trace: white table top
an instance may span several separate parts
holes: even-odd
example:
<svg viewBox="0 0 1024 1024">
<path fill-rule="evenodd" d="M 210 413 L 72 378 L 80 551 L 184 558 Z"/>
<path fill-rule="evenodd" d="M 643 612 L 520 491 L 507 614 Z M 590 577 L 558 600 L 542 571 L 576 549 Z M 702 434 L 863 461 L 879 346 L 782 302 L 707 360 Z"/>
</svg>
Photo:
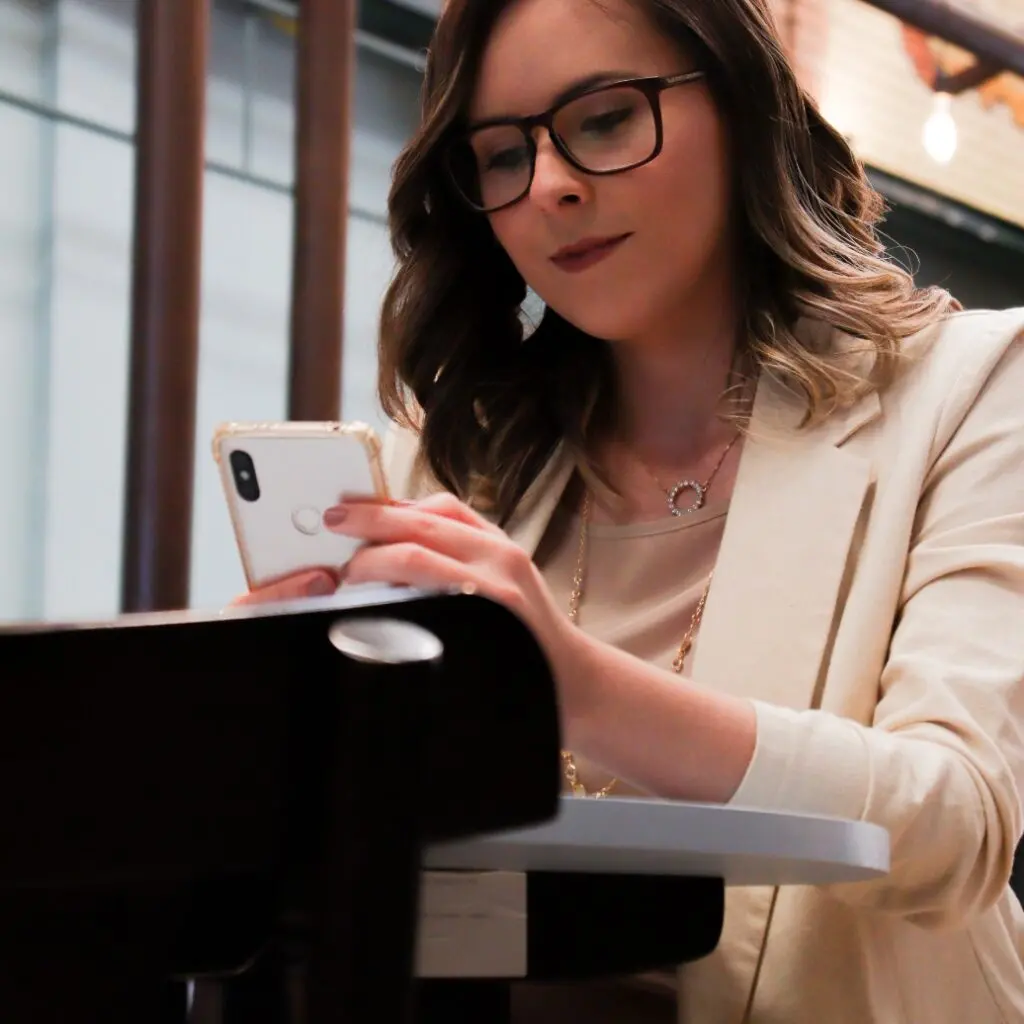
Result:
<svg viewBox="0 0 1024 1024">
<path fill-rule="evenodd" d="M 887 874 L 889 867 L 889 835 L 883 828 L 868 823 L 725 806 L 620 798 L 590 799 L 562 797 L 559 817 L 544 825 L 492 835 L 479 839 L 433 845 L 426 853 L 424 867 L 435 869 L 591 872 L 723 877 L 728 885 L 813 885 L 862 880 Z"/>
</svg>

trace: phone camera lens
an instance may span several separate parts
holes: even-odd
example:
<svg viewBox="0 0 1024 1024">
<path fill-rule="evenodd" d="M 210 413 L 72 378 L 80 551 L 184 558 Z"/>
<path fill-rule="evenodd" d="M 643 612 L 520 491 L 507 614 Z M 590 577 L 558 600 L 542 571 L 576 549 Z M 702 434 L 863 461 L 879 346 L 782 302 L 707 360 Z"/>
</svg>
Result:
<svg viewBox="0 0 1024 1024">
<path fill-rule="evenodd" d="M 255 502 L 260 496 L 260 491 L 254 465 L 251 457 L 247 452 L 240 450 L 235 450 L 230 453 L 229 460 L 237 492 L 244 501 Z"/>
</svg>

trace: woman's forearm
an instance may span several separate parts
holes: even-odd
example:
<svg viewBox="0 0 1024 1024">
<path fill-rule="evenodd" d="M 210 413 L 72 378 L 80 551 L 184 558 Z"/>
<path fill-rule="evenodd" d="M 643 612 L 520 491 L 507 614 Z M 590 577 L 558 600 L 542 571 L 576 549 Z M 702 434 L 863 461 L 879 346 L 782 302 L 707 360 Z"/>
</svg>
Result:
<svg viewBox="0 0 1024 1024">
<path fill-rule="evenodd" d="M 728 802 L 740 785 L 751 762 L 756 744 L 756 713 L 751 702 L 705 689 L 687 679 L 658 668 L 577 631 L 568 642 L 563 665 L 556 665 L 564 696 L 563 727 L 567 746 L 635 786 L 662 798 L 719 803 Z"/>
</svg>

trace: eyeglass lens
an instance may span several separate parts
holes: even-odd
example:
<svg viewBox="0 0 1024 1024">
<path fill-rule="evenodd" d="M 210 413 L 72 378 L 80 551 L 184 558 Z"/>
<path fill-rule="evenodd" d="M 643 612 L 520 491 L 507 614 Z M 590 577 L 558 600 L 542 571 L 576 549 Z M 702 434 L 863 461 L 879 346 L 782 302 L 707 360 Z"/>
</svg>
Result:
<svg viewBox="0 0 1024 1024">
<path fill-rule="evenodd" d="M 561 106 L 553 115 L 552 131 L 577 164 L 586 171 L 606 173 L 627 169 L 647 161 L 657 149 L 657 126 L 651 102 L 643 90 L 624 84 L 589 93 Z M 453 161 L 452 170 L 459 188 L 473 205 L 484 210 L 492 210 L 520 199 L 530 188 L 533 173 L 534 149 L 522 127 L 514 124 L 484 126 L 473 131 Z"/>
</svg>

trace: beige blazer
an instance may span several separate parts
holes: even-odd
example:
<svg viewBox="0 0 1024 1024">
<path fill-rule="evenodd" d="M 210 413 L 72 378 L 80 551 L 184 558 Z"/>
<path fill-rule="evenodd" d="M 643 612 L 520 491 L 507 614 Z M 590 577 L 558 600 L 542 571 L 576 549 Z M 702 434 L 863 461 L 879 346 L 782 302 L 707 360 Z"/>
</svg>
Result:
<svg viewBox="0 0 1024 1024">
<path fill-rule="evenodd" d="M 890 830 L 892 873 L 882 880 L 820 888 L 730 890 L 723 940 L 714 955 L 680 971 L 680 1020 L 697 1024 L 738 1024 L 743 1020 L 780 1024 L 1016 1024 L 1024 1020 L 1024 912 L 1006 884 L 1022 826 L 1024 763 L 1024 311 L 958 314 L 911 342 L 920 357 L 890 388 L 808 430 L 795 429 L 801 407 L 791 395 L 766 376 L 760 380 L 692 673 L 697 683 L 754 700 L 758 718 L 757 751 L 732 803 L 869 820 Z M 528 551 L 534 551 L 574 467 L 558 452 L 522 500 L 508 531 Z M 386 444 L 389 481 L 398 496 L 412 497 L 436 488 L 418 462 L 415 436 L 395 431 Z"/>
</svg>

